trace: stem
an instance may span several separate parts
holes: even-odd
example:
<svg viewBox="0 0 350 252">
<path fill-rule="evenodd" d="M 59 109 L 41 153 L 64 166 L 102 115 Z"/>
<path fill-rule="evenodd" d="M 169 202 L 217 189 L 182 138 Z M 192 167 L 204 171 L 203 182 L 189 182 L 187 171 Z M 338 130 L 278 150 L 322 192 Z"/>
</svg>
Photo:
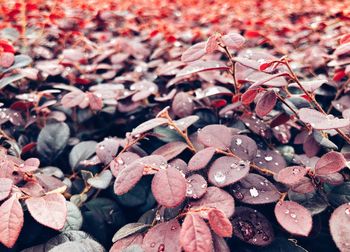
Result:
<svg viewBox="0 0 350 252">
<path fill-rule="evenodd" d="M 239 90 L 238 91 L 238 86 L 236 77 L 235 72 L 235 62 L 233 58 L 226 45 L 224 45 L 220 43 L 219 45 L 223 50 L 224 48 L 225 53 L 229 59 L 231 63 L 231 70 L 230 72 L 233 78 L 233 82 L 234 94 L 236 94 Z"/>
</svg>

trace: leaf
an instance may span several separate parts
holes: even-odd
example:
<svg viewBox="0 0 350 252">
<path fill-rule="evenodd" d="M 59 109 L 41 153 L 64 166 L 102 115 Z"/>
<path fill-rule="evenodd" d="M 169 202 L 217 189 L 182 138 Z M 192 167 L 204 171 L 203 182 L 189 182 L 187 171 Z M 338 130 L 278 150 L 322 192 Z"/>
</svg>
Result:
<svg viewBox="0 0 350 252">
<path fill-rule="evenodd" d="M 120 170 L 124 169 L 125 166 L 130 164 L 134 161 L 140 159 L 140 156 L 132 152 L 123 152 L 114 160 L 111 161 L 110 165 L 110 169 L 112 173 L 115 177 L 117 177 Z"/>
<path fill-rule="evenodd" d="M 246 176 L 249 172 L 250 168 L 249 161 L 240 160 L 240 159 L 236 157 L 231 157 L 225 156 L 217 159 L 212 163 L 208 172 L 208 178 L 209 182 L 216 186 L 220 187 L 224 187 L 228 185 L 232 184 L 240 180 Z"/>
<path fill-rule="evenodd" d="M 224 238 L 220 237 L 214 233 L 212 233 L 212 237 L 213 241 L 214 249 L 215 252 L 230 252 L 230 249 Z"/>
<path fill-rule="evenodd" d="M 276 204 L 274 212 L 278 222 L 282 227 L 290 233 L 296 235 L 304 236 L 308 236 L 311 231 L 312 227 L 312 217 L 309 211 L 301 205 L 295 202 L 291 201 L 284 201 Z"/>
<path fill-rule="evenodd" d="M 13 53 L 9 52 L 1 52 L 0 57 L 0 67 L 5 68 L 7 68 L 11 66 L 14 62 L 15 58 Z"/>
<path fill-rule="evenodd" d="M 131 245 L 142 245 L 143 239 L 143 238 L 142 234 L 134 234 L 120 240 L 113 244 L 113 245 L 109 252 L 119 252 L 128 247 Z"/>
<path fill-rule="evenodd" d="M 291 167 L 287 167 L 279 171 L 276 177 L 276 180 L 287 185 L 293 185 L 297 183 L 307 174 L 307 170 L 304 167 L 300 166 L 289 166 Z"/>
<path fill-rule="evenodd" d="M 97 142 L 93 141 L 83 141 L 74 146 L 69 155 L 69 163 L 72 169 L 75 170 L 79 165 L 81 161 L 89 159 L 95 152 L 96 148 Z"/>
<path fill-rule="evenodd" d="M 208 147 L 212 147 L 224 149 L 230 146 L 233 134 L 233 130 L 223 125 L 216 124 L 212 124 L 212 125 L 205 126 L 205 127 L 198 131 L 198 140 L 203 144 Z"/>
<path fill-rule="evenodd" d="M 102 172 L 95 176 L 87 180 L 87 183 L 93 187 L 99 189 L 107 189 L 113 177 L 111 171 L 109 170 L 103 170 Z"/>
<path fill-rule="evenodd" d="M 349 251 L 350 249 L 350 204 L 348 203 L 347 203 L 340 206 L 336 209 L 334 211 L 331 216 L 329 223 L 330 227 L 330 232 L 335 243 L 340 251 Z"/>
<path fill-rule="evenodd" d="M 123 167 L 123 169 L 119 170 L 117 177 L 114 184 L 114 191 L 117 195 L 121 195 L 126 193 L 136 185 L 138 181 L 142 178 L 144 169 L 144 165 L 140 163 L 136 160 L 130 164 Z"/>
<path fill-rule="evenodd" d="M 188 148 L 188 145 L 186 143 L 179 141 L 175 141 L 177 142 L 171 142 L 164 145 L 155 150 L 152 154 L 153 155 L 160 155 L 164 157 L 167 161 L 172 159 L 179 155 L 181 153 L 186 149 Z"/>
<path fill-rule="evenodd" d="M 239 49 L 243 46 L 245 42 L 245 38 L 239 34 L 237 33 L 228 33 L 230 34 L 223 35 L 221 38 L 224 44 L 225 45 L 229 48 L 231 49 L 235 49 L 235 50 Z"/>
<path fill-rule="evenodd" d="M 215 51 L 219 48 L 218 43 L 218 35 L 216 34 L 212 35 L 211 35 L 206 42 L 205 49 L 206 53 L 209 54 L 214 52 Z"/>
<path fill-rule="evenodd" d="M 57 157 L 63 150 L 67 144 L 70 135 L 70 131 L 68 125 L 62 122 L 52 123 L 47 124 L 40 132 L 37 141 L 37 149 L 40 155 L 46 159 L 51 161 Z"/>
<path fill-rule="evenodd" d="M 180 226 L 179 222 L 175 219 L 167 222 L 160 223 L 156 225 L 150 229 L 148 231 L 144 237 L 142 246 L 145 252 L 161 251 L 168 252 L 181 252 L 180 237 Z"/>
<path fill-rule="evenodd" d="M 188 169 L 191 171 L 194 171 L 202 169 L 206 167 L 206 166 L 210 161 L 214 155 L 216 150 L 215 149 L 214 147 L 209 147 L 202 150 L 201 150 L 194 155 L 192 157 L 189 161 L 188 165 Z"/>
<path fill-rule="evenodd" d="M 113 160 L 117 153 L 119 148 L 119 141 L 115 139 L 111 138 L 106 138 L 101 142 L 97 144 L 96 149 L 96 154 L 98 157 L 104 164 L 108 164 Z"/>
<path fill-rule="evenodd" d="M 264 177 L 257 174 L 250 173 L 238 183 L 232 186 L 233 195 L 239 200 L 244 203 L 251 204 L 265 204 L 275 202 L 281 197 L 276 187 L 269 181 Z"/>
<path fill-rule="evenodd" d="M 187 214 L 182 225 L 180 235 L 180 241 L 181 245 L 185 252 L 211 252 L 213 246 L 212 241 L 212 237 L 209 229 L 207 225 L 198 215 L 192 214 Z"/>
<path fill-rule="evenodd" d="M 207 189 L 207 182 L 201 175 L 197 174 L 193 174 L 187 178 L 187 185 L 186 196 L 189 197 L 193 197 L 191 198 L 196 199 L 200 198 L 206 193 Z"/>
<path fill-rule="evenodd" d="M 299 119 L 305 123 L 309 123 L 314 129 L 322 130 L 331 129 L 335 129 L 345 127 L 350 125 L 350 120 L 348 119 L 340 119 L 335 117 L 331 115 L 325 115 L 318 111 L 313 109 L 305 108 L 303 108 L 298 111 Z"/>
<path fill-rule="evenodd" d="M 251 104 L 254 100 L 257 95 L 258 95 L 261 90 L 262 89 L 256 88 L 258 89 L 249 89 L 242 94 L 241 98 L 242 104 L 247 105 Z"/>
<path fill-rule="evenodd" d="M 315 174 L 318 175 L 326 175 L 332 173 L 339 172 L 342 168 L 346 167 L 346 160 L 343 155 L 342 153 L 333 151 L 327 153 L 320 158 L 317 162 L 315 168 Z"/>
<path fill-rule="evenodd" d="M 231 222 L 232 222 L 234 232 L 233 234 L 241 240 L 247 243 L 257 246 L 266 246 L 270 244 L 274 239 L 274 232 L 272 227 L 268 219 L 262 214 L 256 210 L 246 207 L 237 207 L 234 215 Z"/>
<path fill-rule="evenodd" d="M 233 230 L 232 225 L 230 221 L 225 215 L 223 212 L 217 209 L 211 209 L 208 214 L 208 218 L 209 224 L 211 228 L 215 233 L 221 237 L 232 237 Z"/>
<path fill-rule="evenodd" d="M 262 168 L 265 168 L 277 173 L 282 169 L 286 167 L 286 162 L 282 155 L 279 152 L 270 150 L 258 150 L 257 154 L 253 161 L 255 164 Z"/>
<path fill-rule="evenodd" d="M 62 105 L 67 108 L 72 108 L 78 106 L 83 107 L 81 108 L 87 107 L 82 105 L 82 104 L 86 104 L 89 101 L 87 96 L 83 91 L 79 90 L 75 90 L 73 91 L 68 93 L 63 96 L 61 100 Z"/>
<path fill-rule="evenodd" d="M 27 66 L 32 63 L 32 59 L 29 56 L 20 54 L 15 56 L 15 60 L 12 66 L 8 68 L 4 68 L 6 69 L 0 67 L 0 73 L 2 74 L 18 68 L 22 68 L 26 66 Z"/>
<path fill-rule="evenodd" d="M 185 130 L 193 124 L 199 120 L 199 117 L 195 115 L 191 115 L 183 118 L 181 118 L 175 121 L 176 126 L 181 130 L 183 131 Z"/>
<path fill-rule="evenodd" d="M 197 61 L 192 63 L 188 65 L 177 73 L 176 77 L 181 77 L 196 73 L 203 72 L 203 71 L 222 70 L 229 70 L 229 67 L 224 64 L 224 63 L 220 61 L 216 61 L 212 60 L 213 61 Z"/>
<path fill-rule="evenodd" d="M 253 139 L 247 136 L 243 135 L 234 135 L 232 138 L 230 149 L 234 154 L 244 160 L 251 160 L 255 158 L 256 156 L 258 147 Z"/>
<path fill-rule="evenodd" d="M 25 202 L 32 217 L 41 224 L 50 228 L 57 230 L 63 229 L 66 219 L 67 215 L 67 210 L 66 201 L 62 194 L 56 193 L 52 193 L 41 197 L 34 197 L 28 198 Z"/>
<path fill-rule="evenodd" d="M 188 94 L 184 92 L 180 92 L 175 95 L 175 96 L 172 103 L 172 110 L 176 116 L 180 117 L 180 118 L 184 117 L 189 116 L 193 113 L 194 108 L 193 97 Z"/>
<path fill-rule="evenodd" d="M 22 206 L 15 195 L 3 202 L 0 208 L 0 214 L 1 218 L 0 227 L 0 242 L 9 248 L 12 248 L 16 242 L 23 226 L 24 219 Z"/>
<path fill-rule="evenodd" d="M 271 111 L 275 106 L 277 101 L 277 97 L 275 93 L 275 91 L 271 90 L 266 92 L 260 97 L 260 98 L 257 103 L 255 109 L 256 114 L 260 117 L 263 117 L 270 113 Z"/>
<path fill-rule="evenodd" d="M 89 100 L 89 105 L 91 109 L 92 110 L 96 111 L 100 111 L 103 107 L 103 102 L 101 97 L 93 93 L 89 92 L 88 91 L 87 96 Z"/>
<path fill-rule="evenodd" d="M 168 120 L 164 118 L 155 118 L 150 120 L 149 120 L 141 124 L 134 129 L 133 130 L 131 133 L 132 136 L 135 136 L 146 132 L 149 131 L 154 128 L 162 125 L 167 124 Z"/>
<path fill-rule="evenodd" d="M 6 178 L 0 178 L 0 201 L 1 201 L 7 198 L 10 194 L 13 184 L 13 183 L 12 179 Z"/>
<path fill-rule="evenodd" d="M 326 198 L 322 195 L 316 191 L 308 193 L 298 193 L 291 190 L 288 191 L 288 196 L 289 200 L 296 202 L 303 206 L 308 210 L 310 211 L 311 215 L 315 215 L 320 213 L 324 211 L 328 206 L 329 204 Z"/>
<path fill-rule="evenodd" d="M 325 83 L 329 82 L 325 79 L 315 79 L 317 80 L 301 81 L 300 83 L 306 91 L 313 93 L 314 92 Z M 299 87 L 299 85 L 297 83 L 293 82 L 288 85 L 294 87 Z"/>
<path fill-rule="evenodd" d="M 263 85 L 271 87 L 282 87 L 286 86 L 286 82 L 283 76 L 289 76 L 289 74 L 284 72 L 280 73 L 274 74 L 265 74 L 265 76 L 259 80 L 253 83 L 249 88 L 250 89 L 256 88 L 261 86 Z"/>
<path fill-rule="evenodd" d="M 169 208 L 174 207 L 182 203 L 185 198 L 186 194 L 186 181 L 180 171 L 171 166 L 166 169 L 162 169 L 156 173 L 152 181 L 152 191 L 154 196 L 158 203 L 164 206 Z"/>
<path fill-rule="evenodd" d="M 204 195 L 200 200 L 194 201 L 191 203 L 192 207 L 191 208 L 196 210 L 204 208 L 209 208 L 207 209 L 215 208 L 222 211 L 227 217 L 231 217 L 233 215 L 235 207 L 235 203 L 233 197 L 225 191 L 219 188 L 212 186 L 207 188 L 207 191 Z M 208 218 L 208 212 L 211 210 L 201 210 L 200 213 L 201 217 L 206 218 Z"/>
<path fill-rule="evenodd" d="M 191 62 L 199 59 L 203 57 L 206 53 L 205 46 L 206 48 L 206 42 L 201 42 L 192 46 L 185 51 L 183 53 L 181 57 L 181 61 L 186 62 Z"/>
<path fill-rule="evenodd" d="M 20 73 L 16 73 L 18 74 L 14 74 L 10 76 L 1 78 L 0 81 L 0 90 L 7 86 L 8 85 L 25 77 L 24 76 L 24 75 Z"/>
<path fill-rule="evenodd" d="M 333 188 L 327 196 L 330 202 L 333 206 L 337 207 L 342 204 L 350 202 L 350 182 L 346 182 L 344 183 L 339 185 Z"/>
<path fill-rule="evenodd" d="M 66 201 L 67 209 L 67 216 L 65 224 L 62 230 L 59 230 L 62 232 L 72 230 L 80 230 L 80 229 L 82 226 L 83 222 L 83 218 L 80 210 L 76 205 L 69 201 Z"/>
<path fill-rule="evenodd" d="M 261 251 L 264 252 L 308 252 L 308 251 L 297 244 L 294 240 L 290 240 L 285 238 L 276 237 L 276 239 L 267 247 L 262 248 Z"/>
<path fill-rule="evenodd" d="M 113 239 L 112 238 L 113 243 L 118 241 L 131 235 L 138 234 L 136 233 L 141 233 L 151 227 L 151 225 L 142 223 L 129 223 L 121 228 L 114 234 Z"/>
</svg>

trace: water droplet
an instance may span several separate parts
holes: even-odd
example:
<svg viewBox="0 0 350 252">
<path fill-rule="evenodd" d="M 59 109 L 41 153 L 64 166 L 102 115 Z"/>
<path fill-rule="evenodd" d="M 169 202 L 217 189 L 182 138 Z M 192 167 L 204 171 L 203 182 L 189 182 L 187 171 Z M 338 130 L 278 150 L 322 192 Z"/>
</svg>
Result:
<svg viewBox="0 0 350 252">
<path fill-rule="evenodd" d="M 165 245 L 164 244 L 160 244 L 160 246 L 158 248 L 158 252 L 162 252 L 165 251 Z"/>
<path fill-rule="evenodd" d="M 249 190 L 251 197 L 258 197 L 259 195 L 259 194 L 258 190 L 254 187 Z"/>
<path fill-rule="evenodd" d="M 294 175 L 299 173 L 300 171 L 300 169 L 298 168 L 293 168 L 293 171 L 292 172 Z"/>
<path fill-rule="evenodd" d="M 277 166 L 280 164 L 277 162 L 273 163 Z"/>
<path fill-rule="evenodd" d="M 198 198 L 197 194 L 193 194 L 192 198 L 197 199 Z"/>
<path fill-rule="evenodd" d="M 239 138 L 238 137 L 235 141 L 236 145 L 239 146 L 242 144 L 242 140 Z"/>
<path fill-rule="evenodd" d="M 166 169 L 167 168 L 167 164 L 164 162 L 163 161 L 160 165 L 161 170 L 162 169 Z"/>
<path fill-rule="evenodd" d="M 285 214 L 288 214 L 290 211 L 287 209 L 286 208 Z"/>
<path fill-rule="evenodd" d="M 150 245 L 150 247 L 153 247 L 151 248 L 155 247 L 156 243 L 155 245 L 155 242 L 152 242 Z"/>
<path fill-rule="evenodd" d="M 273 157 L 271 156 L 266 156 L 264 159 L 267 161 L 272 161 L 273 159 Z"/>
<path fill-rule="evenodd" d="M 106 147 L 104 145 L 100 145 L 99 148 L 101 150 L 102 150 Z"/>
<path fill-rule="evenodd" d="M 265 241 L 267 241 L 271 238 L 267 235 L 265 233 L 262 237 L 262 239 Z"/>
<path fill-rule="evenodd" d="M 202 184 L 201 187 L 202 188 L 206 188 L 208 186 L 206 184 Z"/>
<path fill-rule="evenodd" d="M 241 192 L 237 192 L 236 194 L 235 192 L 235 196 L 238 200 L 242 200 L 244 197 L 244 196 Z"/>
<path fill-rule="evenodd" d="M 220 184 L 224 183 L 226 179 L 226 177 L 223 173 L 219 171 L 220 172 L 217 172 L 214 176 L 215 181 Z"/>
<path fill-rule="evenodd" d="M 175 230 L 176 228 L 176 226 L 171 226 L 171 230 Z"/>
<path fill-rule="evenodd" d="M 350 208 L 346 208 L 345 213 L 348 215 L 350 215 Z"/>
<path fill-rule="evenodd" d="M 186 195 L 191 195 L 193 193 L 192 189 L 188 188 L 186 192 L 188 194 Z"/>
<path fill-rule="evenodd" d="M 230 166 L 231 169 L 237 168 L 237 164 L 236 163 L 232 163 Z"/>
<path fill-rule="evenodd" d="M 296 214 L 292 213 L 290 215 L 293 219 L 297 218 Z"/>
<path fill-rule="evenodd" d="M 117 159 L 117 163 L 121 165 L 125 164 L 124 163 L 124 162 L 120 157 L 118 158 Z"/>
</svg>

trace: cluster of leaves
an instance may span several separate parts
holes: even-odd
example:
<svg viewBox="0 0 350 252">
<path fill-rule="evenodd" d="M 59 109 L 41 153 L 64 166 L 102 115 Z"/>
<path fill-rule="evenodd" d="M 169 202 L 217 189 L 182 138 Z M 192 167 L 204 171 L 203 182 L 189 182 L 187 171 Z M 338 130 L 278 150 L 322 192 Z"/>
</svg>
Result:
<svg viewBox="0 0 350 252">
<path fill-rule="evenodd" d="M 84 1 L 57 1 L 29 0 L 1 6 L 0 75 L 0 241 L 3 251 L 170 251 L 283 251 L 330 250 L 350 251 L 350 173 L 348 168 L 350 140 L 350 48 L 349 13 L 343 3 L 332 3 L 295 1 L 292 10 L 277 2 L 272 10 L 268 1 L 246 1 L 238 6 L 220 0 L 211 5 L 206 1 L 124 1 L 117 5 L 110 1 L 89 4 Z"/>
</svg>

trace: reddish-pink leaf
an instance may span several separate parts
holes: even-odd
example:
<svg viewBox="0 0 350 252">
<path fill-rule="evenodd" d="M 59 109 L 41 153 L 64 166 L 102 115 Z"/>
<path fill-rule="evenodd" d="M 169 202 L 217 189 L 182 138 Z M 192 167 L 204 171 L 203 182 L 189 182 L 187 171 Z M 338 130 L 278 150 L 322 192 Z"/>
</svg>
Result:
<svg viewBox="0 0 350 252">
<path fill-rule="evenodd" d="M 257 153 L 257 146 L 254 140 L 251 138 L 247 136 L 243 135 L 236 135 L 232 137 L 231 147 L 230 148 L 233 153 L 237 156 L 244 160 L 251 160 L 255 158 Z"/>
<path fill-rule="evenodd" d="M 256 105 L 255 110 L 256 114 L 260 117 L 263 117 L 269 113 L 275 107 L 277 99 L 277 97 L 274 91 L 267 91 L 261 96 Z"/>
<path fill-rule="evenodd" d="M 102 109 L 103 105 L 102 99 L 101 97 L 96 95 L 96 94 L 89 92 L 87 92 L 87 96 L 89 100 L 89 105 L 92 111 L 93 110 L 100 111 Z"/>
<path fill-rule="evenodd" d="M 345 203 L 334 210 L 332 214 L 329 222 L 331 235 L 336 245 L 340 251 L 350 251 L 350 203 Z"/>
<path fill-rule="evenodd" d="M 313 192 L 315 191 L 315 187 L 311 180 L 308 178 L 307 177 L 303 177 L 300 181 L 291 187 L 292 191 L 300 193 L 308 193 Z"/>
<path fill-rule="evenodd" d="M 198 152 L 190 159 L 188 164 L 188 168 L 190 171 L 194 171 L 202 169 L 206 167 L 206 166 L 210 161 L 214 155 L 215 153 L 215 148 L 213 147 L 208 147 Z"/>
<path fill-rule="evenodd" d="M 184 177 L 181 172 L 172 166 L 171 166 L 166 169 L 162 169 L 156 173 L 152 181 L 152 186 L 151 186 L 154 196 L 158 203 L 166 207 L 171 208 L 176 206 L 182 203 L 186 196 L 186 181 Z"/>
<path fill-rule="evenodd" d="M 234 231 L 233 235 L 237 237 L 244 242 L 258 246 L 265 246 L 271 243 L 274 239 L 274 234 L 273 229 L 268 219 L 262 214 L 256 210 L 246 207 L 237 207 L 234 215 L 232 219 L 232 223 Z"/>
<path fill-rule="evenodd" d="M 96 154 L 99 159 L 100 159 L 102 163 L 107 164 L 111 162 L 114 158 L 116 154 L 118 151 L 120 144 L 118 140 L 116 139 L 110 138 L 106 138 L 101 142 L 97 144 L 96 149 Z"/>
<path fill-rule="evenodd" d="M 182 225 L 180 235 L 180 241 L 181 245 L 185 252 L 211 252 L 213 246 L 212 242 L 212 238 L 210 230 L 206 223 L 198 215 L 192 214 L 187 214 Z"/>
<path fill-rule="evenodd" d="M 298 111 L 299 119 L 305 123 L 309 123 L 314 129 L 322 130 L 331 129 L 335 129 L 345 127 L 350 125 L 350 120 L 348 119 L 340 119 L 335 117 L 331 115 L 325 115 L 318 111 L 313 109 L 305 108 L 303 108 Z"/>
<path fill-rule="evenodd" d="M 32 172 L 36 170 L 37 170 L 40 165 L 40 160 L 36 158 L 30 158 L 26 160 L 25 161 L 24 163 L 20 165 L 20 170 L 23 172 Z"/>
<path fill-rule="evenodd" d="M 4 68 L 8 68 L 14 63 L 15 59 L 14 54 L 10 52 L 0 52 L 0 67 Z"/>
<path fill-rule="evenodd" d="M 130 164 L 136 160 L 140 159 L 140 156 L 132 152 L 124 152 L 119 155 L 118 156 L 115 160 L 111 161 L 110 166 L 111 171 L 114 176 L 117 177 L 120 170 L 124 169 L 125 166 Z"/>
<path fill-rule="evenodd" d="M 181 118 L 181 117 L 185 117 L 191 115 L 193 111 L 194 107 L 193 98 L 188 94 L 184 92 L 180 92 L 175 95 L 175 96 L 172 103 L 172 109 L 175 115 Z"/>
<path fill-rule="evenodd" d="M 9 248 L 13 247 L 17 240 L 23 225 L 24 220 L 22 207 L 19 201 L 16 196 L 12 196 L 12 197 L 5 201 L 0 207 L 0 214 L 1 218 L 0 225 L 0 242 Z"/>
<path fill-rule="evenodd" d="M 205 127 L 198 131 L 198 140 L 203 144 L 206 146 L 224 149 L 230 146 L 233 134 L 235 133 L 233 129 L 225 126 L 223 125 L 214 124 L 206 126 Z"/>
<path fill-rule="evenodd" d="M 70 108 L 78 106 L 79 106 L 82 108 L 85 106 L 81 107 L 81 106 L 86 104 L 85 108 L 88 104 L 89 100 L 86 95 L 85 93 L 80 90 L 76 90 L 66 94 L 66 95 L 63 96 L 61 102 L 64 107 Z"/>
<path fill-rule="evenodd" d="M 206 54 L 206 49 L 205 51 L 206 46 L 206 42 L 201 42 L 194 45 L 189 48 L 182 54 L 181 61 L 186 62 L 191 62 L 197 60 L 201 58 Z"/>
<path fill-rule="evenodd" d="M 316 175 L 326 175 L 332 173 L 339 172 L 342 168 L 346 167 L 346 160 L 343 155 L 342 153 L 332 151 L 327 153 L 320 158 L 317 162 L 315 167 L 315 171 Z"/>
<path fill-rule="evenodd" d="M 314 80 L 306 81 L 301 81 L 300 83 L 306 91 L 311 92 L 311 93 L 317 90 L 322 84 L 327 83 L 327 80 L 323 79 L 318 79 Z M 294 87 L 298 87 L 300 86 L 296 83 L 292 83 L 288 85 Z"/>
<path fill-rule="evenodd" d="M 277 152 L 278 151 L 266 150 L 258 150 L 257 154 L 253 161 L 254 161 L 254 163 L 260 167 L 269 169 L 270 170 L 277 173 L 282 169 L 286 167 L 286 162 L 282 155 Z"/>
<path fill-rule="evenodd" d="M 278 201 L 277 200 L 281 197 L 276 187 L 269 181 L 264 177 L 260 175 L 251 173 L 237 183 L 232 186 L 233 195 L 239 200 L 244 203 L 251 204 L 265 204 Z"/>
<path fill-rule="evenodd" d="M 221 61 L 207 60 L 209 61 L 197 61 L 192 63 L 188 65 L 177 73 L 176 77 L 180 77 L 188 75 L 205 71 L 218 70 L 229 70 L 229 67 L 227 66 Z"/>
<path fill-rule="evenodd" d="M 180 232 L 181 228 L 179 222 L 175 219 L 167 222 L 164 222 L 156 225 L 150 229 L 149 229 L 144 238 L 142 246 L 145 252 L 152 252 L 156 251 L 171 252 L 181 251 L 180 238 Z"/>
<path fill-rule="evenodd" d="M 154 128 L 162 125 L 167 124 L 168 120 L 164 118 L 156 118 L 149 120 L 137 126 L 131 133 L 131 135 L 135 136 L 146 132 Z"/>
<path fill-rule="evenodd" d="M 241 99 L 241 100 L 244 105 L 248 105 L 252 103 L 257 95 L 260 91 L 260 89 L 256 88 L 258 89 L 249 89 L 242 94 Z"/>
<path fill-rule="evenodd" d="M 232 225 L 230 221 L 225 214 L 221 211 L 217 209 L 213 209 L 209 211 L 208 215 L 208 219 L 211 229 L 218 235 L 222 237 L 232 237 L 232 234 L 233 230 Z"/>
<path fill-rule="evenodd" d="M 217 40 L 218 39 L 218 35 L 217 34 L 213 34 L 215 35 L 210 36 L 206 42 L 205 49 L 206 53 L 212 53 L 218 49 L 219 48 Z"/>
<path fill-rule="evenodd" d="M 211 166 L 208 173 L 208 180 L 214 185 L 220 187 L 224 187 L 228 185 L 232 184 L 240 180 L 246 176 L 249 172 L 250 167 L 249 165 L 249 161 L 240 160 L 239 158 L 235 157 L 224 156 L 215 160 Z"/>
<path fill-rule="evenodd" d="M 67 212 L 66 201 L 63 195 L 58 193 L 53 193 L 40 197 L 34 197 L 28 198 L 25 202 L 32 217 L 38 222 L 43 225 L 53 229 L 58 230 L 62 229 L 64 225 L 66 220 Z"/>
<path fill-rule="evenodd" d="M 0 178 L 0 201 L 1 201 L 7 198 L 10 194 L 13 183 L 12 179 L 6 178 Z"/>
<path fill-rule="evenodd" d="M 189 197 L 193 197 L 191 198 L 196 199 L 200 198 L 206 193 L 207 189 L 207 183 L 205 179 L 201 175 L 197 174 L 194 174 L 187 178 L 187 185 L 186 196 Z"/>
<path fill-rule="evenodd" d="M 237 33 L 228 33 L 230 34 L 223 35 L 221 38 L 224 44 L 228 47 L 232 49 L 236 49 L 236 50 L 241 48 L 245 42 L 245 38 L 239 34 Z"/>
<path fill-rule="evenodd" d="M 143 235 L 139 233 L 137 233 L 124 238 L 115 242 L 109 251 L 110 252 L 118 252 L 123 251 L 123 250 L 131 245 L 136 245 L 134 244 L 142 245 L 143 239 Z"/>
<path fill-rule="evenodd" d="M 144 170 L 144 164 L 141 163 L 137 160 L 128 165 L 123 166 L 123 169 L 119 170 L 117 177 L 114 184 L 114 191 L 117 195 L 121 195 L 126 193 L 136 185 L 138 181 L 142 178 Z"/>
<path fill-rule="evenodd" d="M 292 234 L 297 235 L 304 236 L 308 236 L 312 228 L 312 217 L 310 213 L 306 208 L 299 204 L 295 202 L 291 201 L 282 201 L 284 202 L 277 203 L 274 210 L 277 220 L 282 227 L 286 230 Z"/>
<path fill-rule="evenodd" d="M 153 155 L 159 155 L 163 156 L 166 160 L 170 160 L 174 158 L 184 151 L 188 146 L 186 143 L 178 141 L 174 141 L 176 142 L 171 142 L 164 145 L 155 150 L 152 154 Z"/>
<path fill-rule="evenodd" d="M 221 210 L 227 217 L 231 217 L 233 215 L 235 206 L 234 200 L 232 196 L 225 191 L 219 188 L 213 186 L 207 188 L 207 191 L 201 199 L 197 201 L 191 202 L 192 208 L 197 210 L 200 209 L 204 208 L 208 209 L 215 208 Z M 208 218 L 208 214 L 209 210 L 201 210 L 200 215 L 204 218 Z"/>
<path fill-rule="evenodd" d="M 291 167 L 287 167 L 279 171 L 276 177 L 276 180 L 282 183 L 289 185 L 294 185 L 301 181 L 302 178 L 307 174 L 307 170 L 304 167 L 300 166 L 289 166 Z"/>
</svg>

